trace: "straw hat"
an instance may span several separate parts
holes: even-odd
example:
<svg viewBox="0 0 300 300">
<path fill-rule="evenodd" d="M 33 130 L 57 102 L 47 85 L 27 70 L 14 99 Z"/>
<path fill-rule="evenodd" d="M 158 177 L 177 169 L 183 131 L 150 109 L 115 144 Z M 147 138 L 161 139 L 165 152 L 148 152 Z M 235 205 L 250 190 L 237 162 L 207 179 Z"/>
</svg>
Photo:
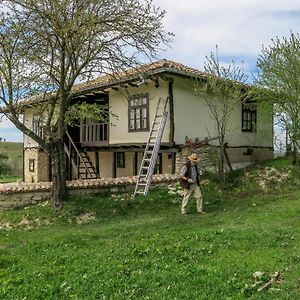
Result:
<svg viewBox="0 0 300 300">
<path fill-rule="evenodd" d="M 192 153 L 189 157 L 188 155 L 188 159 L 192 162 L 193 162 L 197 163 L 199 160 L 199 159 L 196 153 Z"/>
</svg>

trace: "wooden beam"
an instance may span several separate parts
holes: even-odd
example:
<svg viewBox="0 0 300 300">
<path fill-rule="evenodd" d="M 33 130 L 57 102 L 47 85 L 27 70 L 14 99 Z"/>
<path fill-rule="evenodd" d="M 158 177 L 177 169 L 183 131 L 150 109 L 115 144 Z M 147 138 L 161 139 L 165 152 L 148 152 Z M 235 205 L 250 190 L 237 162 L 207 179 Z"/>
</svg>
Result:
<svg viewBox="0 0 300 300">
<path fill-rule="evenodd" d="M 134 155 L 134 175 L 138 175 L 138 152 L 135 152 Z"/>
<path fill-rule="evenodd" d="M 98 152 L 95 151 L 94 153 L 95 157 L 95 166 L 98 174 L 100 175 L 100 167 L 99 160 L 99 156 Z"/>
<path fill-rule="evenodd" d="M 171 169 L 172 174 L 175 174 L 176 170 L 176 153 L 171 153 L 172 165 L 172 171 Z"/>
<path fill-rule="evenodd" d="M 112 172 L 112 177 L 115 178 L 117 177 L 117 166 L 116 162 L 117 158 L 117 153 L 115 152 L 113 152 L 113 157 Z"/>
<path fill-rule="evenodd" d="M 102 91 L 95 91 L 94 94 L 97 95 L 107 95 L 108 92 Z"/>
<path fill-rule="evenodd" d="M 175 124 L 174 119 L 174 105 L 173 88 L 173 79 L 170 79 L 168 86 L 169 105 L 170 121 L 169 138 L 169 143 L 171 144 L 175 144 L 174 139 Z"/>
<path fill-rule="evenodd" d="M 128 86 L 134 87 L 138 87 L 138 85 L 131 82 L 127 83 L 130 85 Z"/>
</svg>

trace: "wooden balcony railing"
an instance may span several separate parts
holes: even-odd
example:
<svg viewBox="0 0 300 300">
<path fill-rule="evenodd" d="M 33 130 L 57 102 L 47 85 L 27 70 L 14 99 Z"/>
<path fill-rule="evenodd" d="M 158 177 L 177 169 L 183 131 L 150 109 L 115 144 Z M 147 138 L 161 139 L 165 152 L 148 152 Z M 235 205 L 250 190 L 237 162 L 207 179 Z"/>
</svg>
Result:
<svg viewBox="0 0 300 300">
<path fill-rule="evenodd" d="M 108 146 L 109 138 L 109 124 L 105 123 L 94 123 L 87 121 L 83 121 L 82 123 L 81 121 L 80 134 L 80 142 L 85 146 Z"/>
</svg>

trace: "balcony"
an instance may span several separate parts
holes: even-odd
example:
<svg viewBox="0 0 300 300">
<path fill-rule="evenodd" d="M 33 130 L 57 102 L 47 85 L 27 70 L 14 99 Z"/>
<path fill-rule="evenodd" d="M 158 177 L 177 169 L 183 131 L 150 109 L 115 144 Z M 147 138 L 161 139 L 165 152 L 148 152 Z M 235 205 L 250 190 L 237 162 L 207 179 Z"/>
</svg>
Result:
<svg viewBox="0 0 300 300">
<path fill-rule="evenodd" d="M 108 146 L 109 142 L 109 124 L 105 123 L 94 123 L 87 120 L 85 120 L 81 122 L 80 131 L 80 141 L 83 146 L 91 146 L 93 147 Z"/>
</svg>

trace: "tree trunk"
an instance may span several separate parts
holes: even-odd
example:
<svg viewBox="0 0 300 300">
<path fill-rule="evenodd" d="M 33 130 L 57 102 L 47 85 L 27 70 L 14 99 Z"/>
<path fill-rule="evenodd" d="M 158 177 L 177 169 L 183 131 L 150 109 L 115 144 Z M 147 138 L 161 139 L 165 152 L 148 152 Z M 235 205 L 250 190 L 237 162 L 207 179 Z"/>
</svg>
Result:
<svg viewBox="0 0 300 300">
<path fill-rule="evenodd" d="M 57 211 L 61 209 L 63 205 L 62 206 L 62 202 L 66 195 L 66 172 L 64 152 L 64 146 L 62 140 L 58 140 L 50 146 L 50 151 L 51 161 L 52 167 L 52 189 L 51 198 L 53 207 Z"/>
<path fill-rule="evenodd" d="M 297 165 L 298 163 L 297 148 L 295 144 L 293 142 L 293 160 L 292 164 L 293 164 Z"/>
<path fill-rule="evenodd" d="M 225 177 L 224 164 L 225 159 L 224 158 L 224 151 L 225 147 L 224 142 L 224 138 L 225 137 L 221 136 L 220 140 L 220 144 L 219 161 L 219 173 L 220 181 L 223 182 L 225 181 Z"/>
</svg>

